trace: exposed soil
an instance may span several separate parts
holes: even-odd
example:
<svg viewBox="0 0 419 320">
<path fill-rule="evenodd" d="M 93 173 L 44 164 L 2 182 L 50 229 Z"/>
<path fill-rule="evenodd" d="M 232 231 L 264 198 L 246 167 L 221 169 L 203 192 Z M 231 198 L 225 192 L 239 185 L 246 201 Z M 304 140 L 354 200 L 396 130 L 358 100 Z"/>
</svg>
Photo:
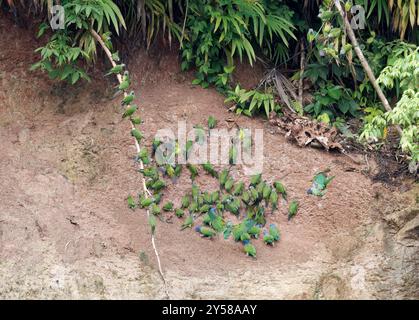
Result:
<svg viewBox="0 0 419 320">
<path fill-rule="evenodd" d="M 103 78 L 99 69 L 91 83 L 70 87 L 55 84 L 42 74 L 29 72 L 28 67 L 37 60 L 33 50 L 40 45 L 29 32 L 20 29 L 0 15 L 0 164 L 0 298 L 94 298 L 165 298 L 163 284 L 158 275 L 145 212 L 141 210 L 131 211 L 126 204 L 126 196 L 140 191 L 140 177 L 133 161 L 135 150 L 129 135 L 129 123 L 121 120 L 121 110 L 116 100 L 111 100 L 113 81 Z M 362 157 L 360 166 L 345 156 L 308 148 L 300 148 L 290 143 L 263 119 L 251 119 L 240 117 L 236 123 L 242 127 L 264 129 L 264 176 L 272 180 L 282 178 L 290 197 L 300 201 L 301 209 L 293 221 L 287 222 L 285 204 L 270 220 L 279 224 L 283 239 L 273 249 L 257 241 L 258 259 L 254 261 L 243 254 L 241 245 L 220 238 L 210 241 L 202 239 L 192 230 L 178 231 L 181 221 L 174 217 L 173 223 L 158 222 L 157 243 L 171 298 L 213 298 L 218 299 L 251 298 L 268 299 L 287 298 L 306 299 L 419 298 L 418 260 L 419 210 L 418 202 L 419 188 L 411 181 L 405 180 L 399 190 L 390 190 L 366 177 L 365 170 L 379 167 L 372 159 L 367 166 Z M 129 64 L 144 122 L 145 140 L 149 143 L 158 128 L 171 128 L 177 131 L 177 121 L 186 120 L 189 128 L 198 123 L 205 124 L 209 115 L 214 115 L 225 129 L 232 124 L 225 119 L 235 118 L 223 104 L 224 98 L 213 90 L 206 90 L 190 85 L 190 75 L 180 72 L 175 55 L 163 52 L 158 59 L 139 53 Z M 323 198 L 308 196 L 306 192 L 314 173 L 328 167 L 336 177 Z M 176 185 L 171 185 L 164 198 L 177 201 L 178 195 L 190 189 L 190 180 L 185 174 Z M 216 188 L 216 183 L 202 174 L 197 181 L 206 188 Z M 241 170 L 235 170 L 233 176 L 246 178 Z"/>
</svg>

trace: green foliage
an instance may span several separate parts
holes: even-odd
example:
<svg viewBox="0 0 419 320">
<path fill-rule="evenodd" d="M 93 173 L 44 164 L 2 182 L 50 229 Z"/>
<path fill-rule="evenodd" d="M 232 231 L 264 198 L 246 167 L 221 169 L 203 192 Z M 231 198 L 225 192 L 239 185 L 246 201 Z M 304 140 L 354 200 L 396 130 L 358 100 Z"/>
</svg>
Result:
<svg viewBox="0 0 419 320">
<path fill-rule="evenodd" d="M 30 70 L 40 69 L 47 72 L 51 79 L 65 80 L 74 85 L 79 79 L 89 80 L 89 78 L 84 70 L 76 65 L 80 57 L 88 58 L 88 55 L 80 48 L 75 46 L 72 42 L 72 38 L 64 32 L 60 32 L 52 35 L 47 44 L 43 47 L 39 48 L 35 51 L 41 53 L 41 60 L 32 66 Z"/>
<path fill-rule="evenodd" d="M 228 88 L 227 84 L 234 65 L 234 57 L 238 56 L 242 60 L 245 55 L 251 65 L 256 59 L 256 46 L 263 47 L 269 43 L 266 48 L 273 52 L 273 42 L 287 46 L 289 37 L 295 38 L 293 32 L 294 28 L 291 23 L 291 13 L 287 7 L 280 5 L 275 5 L 273 1 L 223 0 L 215 4 L 209 0 L 191 0 L 189 4 L 190 13 L 187 17 L 186 24 L 188 32 L 188 41 L 183 44 L 182 51 L 182 69 L 186 70 L 192 67 L 197 67 L 197 79 L 194 83 L 207 87 L 211 84 L 216 85 L 219 89 L 224 90 Z"/>
<path fill-rule="evenodd" d="M 400 142 L 401 149 L 411 155 L 411 163 L 417 164 L 419 160 L 419 68 L 419 48 L 414 49 L 410 46 L 401 45 L 403 48 L 399 50 L 395 50 L 387 67 L 385 67 L 378 78 L 378 82 L 388 89 L 392 89 L 396 86 L 402 92 L 402 96 L 393 110 L 384 114 L 379 112 L 367 121 L 360 138 L 365 140 L 385 138 L 387 127 L 391 125 L 397 125 L 401 127 L 402 131 Z"/>
<path fill-rule="evenodd" d="M 52 79 L 66 80 L 74 85 L 78 80 L 83 79 L 89 80 L 89 78 L 84 70 L 80 66 L 82 60 L 89 62 L 93 61 L 96 55 L 96 42 L 90 31 L 92 29 L 101 34 L 104 42 L 111 50 L 112 46 L 110 39 L 110 30 L 112 29 L 119 34 L 119 26 L 125 27 L 125 22 L 119 9 L 112 0 L 65 0 L 61 2 L 65 11 L 65 29 L 54 32 L 49 38 L 48 43 L 44 46 L 37 49 L 36 52 L 40 52 L 41 56 L 41 60 L 32 66 L 31 70 L 40 69 L 47 72 Z M 39 26 L 38 37 L 42 36 L 49 27 L 44 23 Z"/>
<path fill-rule="evenodd" d="M 269 114 L 274 111 L 277 112 L 280 110 L 280 106 L 275 102 L 274 94 L 267 92 L 262 92 L 258 90 L 247 90 L 240 87 L 240 85 L 236 85 L 236 89 L 228 91 L 227 96 L 225 103 L 233 102 L 235 106 L 235 110 L 237 114 L 243 114 L 247 116 L 251 116 L 258 112 L 264 111 L 267 117 L 269 117 Z"/>
</svg>

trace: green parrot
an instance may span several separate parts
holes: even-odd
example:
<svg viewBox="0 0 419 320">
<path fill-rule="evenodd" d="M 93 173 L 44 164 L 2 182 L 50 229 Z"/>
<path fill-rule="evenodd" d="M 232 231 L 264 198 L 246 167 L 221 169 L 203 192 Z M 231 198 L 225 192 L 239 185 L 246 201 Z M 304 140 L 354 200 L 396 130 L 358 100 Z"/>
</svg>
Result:
<svg viewBox="0 0 419 320">
<path fill-rule="evenodd" d="M 175 177 L 175 171 L 173 167 L 171 166 L 173 165 L 167 164 L 165 168 L 167 170 L 165 170 L 168 177 L 172 179 L 173 178 Z"/>
<path fill-rule="evenodd" d="M 277 189 L 272 189 L 270 196 L 269 201 L 272 207 L 272 213 L 277 209 L 278 203 L 278 194 L 276 190 Z"/>
<path fill-rule="evenodd" d="M 193 146 L 193 142 L 192 140 L 188 140 L 186 143 L 185 150 L 185 155 L 186 159 L 188 159 L 191 151 L 192 151 Z"/>
<path fill-rule="evenodd" d="M 280 232 L 276 225 L 274 224 L 270 224 L 269 229 L 269 234 L 273 237 L 274 241 L 279 241 L 280 237 Z"/>
<path fill-rule="evenodd" d="M 237 198 L 235 198 L 235 199 L 231 201 L 227 201 L 226 205 L 226 209 L 232 213 L 232 214 L 237 215 L 239 214 L 240 208 L 240 200 Z"/>
<path fill-rule="evenodd" d="M 175 211 L 175 215 L 179 218 L 183 217 L 184 215 L 184 211 L 181 209 L 177 208 Z"/>
<path fill-rule="evenodd" d="M 152 156 L 154 157 L 155 154 L 158 148 L 162 143 L 162 141 L 160 139 L 156 138 L 154 138 L 152 142 Z"/>
<path fill-rule="evenodd" d="M 174 170 L 175 177 L 178 177 L 176 178 L 180 177 L 182 171 L 182 167 L 179 163 L 178 166 L 177 164 Z"/>
<path fill-rule="evenodd" d="M 247 254 L 245 255 L 252 256 L 250 257 L 256 258 L 256 249 L 250 242 L 244 245 L 244 252 Z"/>
<path fill-rule="evenodd" d="M 288 220 L 290 220 L 297 214 L 299 203 L 295 200 L 293 200 L 290 204 L 288 214 Z"/>
<path fill-rule="evenodd" d="M 199 205 L 198 203 L 194 201 L 194 202 L 191 203 L 188 209 L 190 214 L 194 213 L 198 211 Z"/>
<path fill-rule="evenodd" d="M 125 64 L 121 64 L 117 65 L 111 68 L 108 73 L 105 74 L 105 76 L 108 76 L 114 74 L 118 74 L 122 72 L 125 67 Z"/>
<path fill-rule="evenodd" d="M 263 241 L 264 243 L 268 245 L 272 245 L 273 246 L 275 241 L 273 236 L 265 230 L 264 232 Z"/>
<path fill-rule="evenodd" d="M 220 173 L 219 178 L 220 186 L 221 190 L 224 186 L 227 180 L 229 175 L 229 171 L 226 169 L 225 169 Z"/>
<path fill-rule="evenodd" d="M 202 164 L 202 166 L 204 170 L 205 171 L 213 177 L 216 178 L 218 177 L 218 173 L 217 172 L 211 164 L 207 163 L 206 164 Z"/>
<path fill-rule="evenodd" d="M 225 208 L 223 203 L 220 201 L 218 201 L 216 205 L 216 208 L 219 212 L 223 212 Z"/>
<path fill-rule="evenodd" d="M 211 115 L 208 119 L 208 127 L 210 130 L 215 128 L 217 124 L 217 120 L 212 116 Z"/>
<path fill-rule="evenodd" d="M 278 194 L 281 194 L 284 200 L 288 199 L 287 198 L 287 194 L 286 190 L 284 186 L 281 182 L 277 181 L 275 181 L 274 184 L 274 186 Z"/>
<path fill-rule="evenodd" d="M 244 190 L 244 183 L 242 182 L 240 182 L 236 184 L 233 191 L 233 195 L 236 196 L 241 196 Z"/>
<path fill-rule="evenodd" d="M 122 117 L 123 118 L 129 117 L 131 116 L 137 111 L 138 107 L 138 106 L 134 104 L 132 105 L 131 105 L 125 109 L 123 114 Z"/>
<path fill-rule="evenodd" d="M 187 167 L 190 172 L 192 182 L 193 181 L 195 180 L 196 176 L 200 175 L 199 174 L 197 167 L 195 165 L 191 164 L 189 164 L 188 162 Z"/>
<path fill-rule="evenodd" d="M 250 186 L 256 187 L 261 181 L 262 177 L 262 174 L 259 174 L 252 176 L 250 182 Z"/>
<path fill-rule="evenodd" d="M 202 237 L 210 238 L 210 239 L 216 236 L 216 231 L 207 227 L 199 226 L 195 228 L 195 232 L 196 231 L 201 234 Z"/>
<path fill-rule="evenodd" d="M 143 137 L 143 135 L 138 129 L 134 128 L 131 131 L 131 135 L 136 139 L 138 143 L 140 143 Z"/>
<path fill-rule="evenodd" d="M 154 195 L 153 199 L 154 203 L 159 204 L 163 195 L 162 193 L 158 193 Z"/>
<path fill-rule="evenodd" d="M 248 231 L 249 235 L 255 238 L 258 238 L 260 234 L 261 230 L 258 226 L 254 225 L 248 229 Z"/>
<path fill-rule="evenodd" d="M 246 190 L 247 191 L 244 191 L 241 197 L 242 201 L 247 205 L 249 205 L 251 201 L 251 195 L 250 191 Z"/>
<path fill-rule="evenodd" d="M 254 203 L 257 203 L 259 200 L 259 194 L 255 187 L 251 187 L 249 188 L 251 201 Z"/>
<path fill-rule="evenodd" d="M 169 202 L 171 201 L 167 202 L 165 205 L 164 203 L 163 210 L 167 212 L 173 211 L 174 206 L 173 202 Z"/>
<path fill-rule="evenodd" d="M 156 220 L 154 216 L 155 215 L 149 215 L 148 220 L 149 225 L 150 225 L 153 236 L 155 234 L 156 224 Z"/>
<path fill-rule="evenodd" d="M 181 208 L 184 209 L 188 208 L 190 204 L 190 199 L 188 195 L 186 195 L 182 197 L 181 204 Z"/>
<path fill-rule="evenodd" d="M 191 215 L 189 215 L 185 220 L 181 227 L 181 230 L 183 230 L 187 228 L 192 228 L 194 221 L 193 216 Z"/>
<path fill-rule="evenodd" d="M 211 199 L 211 194 L 207 192 L 205 192 L 203 196 L 204 200 L 205 203 L 208 204 L 213 204 L 212 197 Z"/>
<path fill-rule="evenodd" d="M 153 203 L 153 199 L 149 198 L 142 197 L 140 200 L 140 205 L 142 208 L 146 208 L 150 206 Z"/>
<path fill-rule="evenodd" d="M 131 104 L 135 98 L 135 94 L 134 91 L 132 91 L 124 97 L 121 102 L 122 107 L 123 106 L 126 106 Z"/>
<path fill-rule="evenodd" d="M 142 124 L 142 120 L 141 117 L 135 117 L 131 118 L 131 120 L 132 124 L 137 125 Z"/>
<path fill-rule="evenodd" d="M 212 203 L 216 203 L 219 199 L 220 195 L 218 191 L 213 191 L 215 192 L 211 193 L 211 199 Z"/>
<path fill-rule="evenodd" d="M 270 195 L 272 191 L 271 187 L 267 184 L 265 182 L 265 184 L 262 191 L 262 196 L 266 203 L 266 205 L 268 205 L 270 197 Z"/>
<path fill-rule="evenodd" d="M 132 196 L 130 194 L 127 199 L 128 206 L 130 209 L 134 209 L 136 208 L 136 204 Z"/>
<path fill-rule="evenodd" d="M 230 177 L 226 182 L 224 186 L 226 191 L 229 193 L 231 192 L 234 185 L 234 180 Z"/>
<path fill-rule="evenodd" d="M 113 61 L 118 62 L 120 61 L 119 55 L 118 51 L 113 53 L 112 54 L 111 56 Z"/>
<path fill-rule="evenodd" d="M 210 206 L 207 204 L 202 205 L 199 209 L 200 213 L 206 213 L 210 210 Z"/>
<path fill-rule="evenodd" d="M 316 196 L 324 196 L 324 195 L 326 191 L 324 191 L 328 185 L 335 177 L 336 176 L 328 177 L 327 176 L 327 172 L 330 170 L 325 170 L 327 171 L 317 173 L 313 179 L 312 187 L 307 191 L 308 194 L 312 194 Z"/>
<path fill-rule="evenodd" d="M 153 203 L 151 207 L 151 213 L 154 215 L 159 215 L 161 213 L 161 209 L 160 208 L 157 204 Z"/>
<path fill-rule="evenodd" d="M 150 160 L 147 149 L 143 148 L 145 149 L 141 149 L 138 155 L 138 158 L 142 161 L 144 165 L 146 165 L 150 163 Z"/>
<path fill-rule="evenodd" d="M 240 241 L 244 241 L 248 240 L 247 241 L 251 239 L 251 237 L 249 233 L 247 232 L 243 232 L 245 233 L 242 233 L 240 237 Z"/>
<path fill-rule="evenodd" d="M 151 167 L 147 168 L 138 170 L 146 177 L 150 178 L 154 180 L 158 179 L 158 172 L 156 168 L 154 167 Z"/>
<path fill-rule="evenodd" d="M 257 211 L 256 212 L 254 220 L 255 220 L 257 224 L 261 225 L 265 225 L 266 224 L 265 211 L 264 207 L 258 207 Z"/>
<path fill-rule="evenodd" d="M 118 89 L 120 92 L 124 91 L 129 87 L 131 83 L 130 84 L 129 72 L 127 71 L 125 71 L 123 76 L 122 79 L 121 83 L 119 84 Z"/>
<path fill-rule="evenodd" d="M 233 224 L 230 220 L 226 225 L 224 230 L 223 232 L 223 236 L 226 241 L 230 236 L 232 232 L 233 226 Z"/>
<path fill-rule="evenodd" d="M 232 228 L 232 232 L 233 238 L 236 242 L 239 241 L 240 241 L 242 234 L 246 233 L 246 227 L 244 223 L 239 223 L 241 224 L 234 225 Z"/>
<path fill-rule="evenodd" d="M 163 180 L 159 179 L 157 181 L 153 182 L 152 186 L 151 184 L 151 189 L 153 189 L 155 191 L 159 191 L 164 188 L 166 187 L 166 183 Z"/>
</svg>

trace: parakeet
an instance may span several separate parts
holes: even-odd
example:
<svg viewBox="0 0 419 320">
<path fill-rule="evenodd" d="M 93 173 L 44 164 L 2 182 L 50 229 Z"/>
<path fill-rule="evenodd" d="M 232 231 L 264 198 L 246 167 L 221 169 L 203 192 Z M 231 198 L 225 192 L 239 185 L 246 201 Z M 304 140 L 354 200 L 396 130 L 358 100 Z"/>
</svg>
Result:
<svg viewBox="0 0 419 320">
<path fill-rule="evenodd" d="M 198 203 L 194 201 L 195 202 L 193 202 L 190 204 L 188 209 L 190 214 L 197 212 L 199 207 Z"/>
<path fill-rule="evenodd" d="M 206 204 L 202 205 L 199 209 L 200 213 L 205 213 L 209 211 L 210 207 L 208 204 Z"/>
<path fill-rule="evenodd" d="M 147 149 L 143 148 L 145 149 L 141 149 L 138 155 L 137 159 L 141 160 L 142 161 L 144 165 L 146 165 L 150 163 L 150 160 Z"/>
<path fill-rule="evenodd" d="M 210 130 L 215 128 L 217 124 L 217 120 L 212 116 L 211 115 L 208 119 L 208 127 Z"/>
<path fill-rule="evenodd" d="M 234 180 L 230 177 L 226 182 L 224 186 L 225 190 L 230 193 L 231 192 L 234 185 Z"/>
<path fill-rule="evenodd" d="M 168 203 L 164 204 L 163 209 L 164 211 L 168 212 L 172 211 L 174 206 L 173 202 L 169 202 L 171 201 L 167 202 Z"/>
<path fill-rule="evenodd" d="M 229 173 L 227 169 L 224 169 L 220 174 L 219 176 L 220 188 L 223 188 L 228 178 Z"/>
<path fill-rule="evenodd" d="M 234 196 L 238 196 L 242 195 L 244 188 L 244 183 L 242 182 L 240 182 L 236 184 L 234 188 L 233 193 Z"/>
<path fill-rule="evenodd" d="M 158 193 L 154 195 L 153 198 L 154 203 L 159 204 L 161 200 L 163 194 L 162 193 Z"/>
<path fill-rule="evenodd" d="M 273 246 L 275 241 L 273 236 L 267 231 L 265 229 L 263 239 L 264 243 L 268 245 L 272 245 Z"/>
<path fill-rule="evenodd" d="M 124 97 L 121 102 L 122 106 L 130 105 L 133 100 L 135 99 L 135 95 L 134 91 L 132 91 Z"/>
<path fill-rule="evenodd" d="M 246 242 L 245 240 L 244 245 L 244 250 L 245 254 L 254 258 L 256 258 L 256 249 L 250 242 Z"/>
<path fill-rule="evenodd" d="M 194 220 L 192 215 L 189 215 L 185 220 L 183 224 L 182 225 L 181 230 L 183 230 L 187 228 L 191 228 L 193 226 Z"/>
<path fill-rule="evenodd" d="M 154 180 L 158 179 L 159 176 L 158 175 L 157 169 L 155 167 L 151 167 L 147 168 L 138 170 L 146 177 L 150 178 Z"/>
<path fill-rule="evenodd" d="M 159 179 L 157 181 L 153 182 L 152 186 L 151 184 L 151 189 L 152 189 L 157 192 L 166 187 L 166 183 L 163 180 Z"/>
<path fill-rule="evenodd" d="M 140 206 L 143 208 L 149 207 L 153 202 L 153 199 L 149 198 L 142 197 L 140 200 Z"/>
<path fill-rule="evenodd" d="M 288 220 L 291 220 L 297 213 L 299 204 L 298 203 L 296 200 L 293 200 L 290 204 L 288 214 Z"/>
<path fill-rule="evenodd" d="M 250 234 L 247 232 L 243 232 L 245 233 L 242 233 L 240 237 L 240 241 L 243 241 L 241 242 L 246 241 L 251 239 L 251 238 Z"/>
<path fill-rule="evenodd" d="M 270 224 L 269 229 L 269 234 L 273 237 L 274 241 L 279 241 L 280 237 L 280 232 L 276 225 L 274 224 Z"/>
<path fill-rule="evenodd" d="M 120 65 L 116 65 L 116 66 L 111 68 L 108 73 L 105 74 L 105 76 L 108 76 L 114 74 L 118 74 L 122 72 L 125 66 L 125 64 L 118 64 Z"/>
<path fill-rule="evenodd" d="M 195 180 L 196 176 L 200 175 L 199 174 L 197 167 L 195 165 L 191 164 L 189 164 L 188 162 L 187 167 L 190 172 L 192 182 L 193 181 Z"/>
<path fill-rule="evenodd" d="M 248 234 L 253 237 L 256 238 L 258 238 L 260 234 L 261 230 L 258 226 L 254 225 L 248 229 Z"/>
<path fill-rule="evenodd" d="M 180 177 L 182 170 L 182 165 L 178 164 L 178 166 L 177 164 L 174 170 L 175 177 L 178 177 L 176 178 Z"/>
<path fill-rule="evenodd" d="M 232 145 L 229 150 L 229 164 L 231 165 L 235 165 L 237 162 L 237 156 L 238 152 L 236 147 L 234 146 L 236 145 Z"/>
<path fill-rule="evenodd" d="M 120 92 L 125 91 L 130 85 L 129 71 L 125 71 L 123 76 L 122 79 L 121 83 L 119 84 L 118 89 Z"/>
<path fill-rule="evenodd" d="M 120 61 L 119 55 L 118 51 L 113 53 L 112 54 L 111 56 L 113 61 L 118 62 Z"/>
<path fill-rule="evenodd" d="M 329 183 L 333 180 L 335 176 L 329 177 L 327 177 L 327 172 L 329 171 L 323 171 L 325 172 L 321 172 L 317 173 L 313 179 L 312 187 L 307 191 L 308 194 L 312 194 L 318 196 L 323 196 L 325 193 L 324 189 L 325 190 Z"/>
<path fill-rule="evenodd" d="M 154 215 L 159 215 L 161 213 L 161 209 L 160 208 L 157 204 L 153 203 L 151 207 L 151 213 Z"/>
<path fill-rule="evenodd" d="M 274 186 L 278 194 L 281 194 L 282 196 L 286 201 L 287 198 L 287 194 L 286 190 L 284 186 L 281 182 L 277 181 L 275 181 L 274 184 Z"/>
<path fill-rule="evenodd" d="M 138 143 L 140 143 L 143 137 L 143 135 L 138 129 L 134 128 L 131 131 L 131 135 L 136 139 Z"/>
<path fill-rule="evenodd" d="M 272 192 L 271 190 L 269 201 L 272 207 L 272 213 L 277 209 L 278 203 L 278 194 L 276 190 L 277 189 L 272 189 Z"/>
<path fill-rule="evenodd" d="M 228 239 L 230 236 L 232 232 L 233 227 L 233 223 L 231 221 L 227 222 L 227 223 L 223 232 L 223 235 L 224 239 Z"/>
<path fill-rule="evenodd" d="M 136 204 L 132 196 L 130 194 L 127 199 L 128 206 L 130 209 L 134 209 L 136 208 Z"/>
<path fill-rule="evenodd" d="M 154 138 L 152 144 L 152 156 L 154 157 L 155 154 L 158 148 L 162 143 L 163 142 L 159 139 L 158 138 Z"/>
<path fill-rule="evenodd" d="M 181 209 L 177 208 L 175 211 L 175 215 L 179 218 L 183 217 L 184 215 L 184 211 Z"/>
<path fill-rule="evenodd" d="M 211 199 L 212 203 L 214 203 L 218 201 L 220 196 L 218 191 L 213 191 L 215 192 L 211 193 Z"/>
<path fill-rule="evenodd" d="M 266 203 L 266 205 L 268 205 L 270 197 L 270 195 L 272 191 L 271 187 L 267 184 L 265 182 L 265 184 L 262 190 L 262 196 Z"/>
<path fill-rule="evenodd" d="M 132 124 L 137 125 L 141 124 L 142 122 L 142 121 L 141 117 L 132 117 L 131 120 Z"/>
<path fill-rule="evenodd" d="M 205 163 L 207 164 L 202 164 L 203 169 L 209 174 L 213 177 L 216 178 L 218 177 L 218 173 L 217 172 L 214 168 L 210 163 Z"/>
<path fill-rule="evenodd" d="M 150 226 L 152 234 L 154 235 L 155 234 L 156 224 L 156 220 L 154 216 L 155 215 L 149 215 L 148 222 Z"/>
<path fill-rule="evenodd" d="M 181 208 L 184 209 L 188 208 L 190 204 L 190 199 L 188 195 L 186 195 L 182 197 L 181 204 Z"/>
<path fill-rule="evenodd" d="M 213 230 L 207 227 L 199 226 L 198 225 L 195 229 L 196 232 L 200 233 L 202 237 L 212 238 L 216 235 L 216 231 Z"/>
<path fill-rule="evenodd" d="M 138 106 L 134 104 L 132 105 L 131 105 L 127 108 L 125 109 L 123 114 L 122 117 L 123 118 L 129 117 L 131 116 L 137 111 L 138 107 Z"/>
<path fill-rule="evenodd" d="M 253 176 L 252 176 L 250 181 L 250 185 L 254 187 L 255 187 L 260 183 L 262 178 L 262 174 L 258 174 Z"/>
<path fill-rule="evenodd" d="M 251 201 L 251 196 L 250 192 L 246 190 L 247 191 L 244 191 L 241 197 L 242 201 L 247 205 L 249 205 Z"/>
<path fill-rule="evenodd" d="M 173 167 L 171 166 L 173 165 L 168 164 L 167 163 L 165 167 L 166 169 L 165 171 L 167 176 L 172 179 L 173 178 L 175 177 L 175 172 Z"/>
<path fill-rule="evenodd" d="M 193 147 L 193 142 L 192 140 L 188 140 L 186 143 L 185 150 L 185 158 L 188 159 Z"/>
</svg>

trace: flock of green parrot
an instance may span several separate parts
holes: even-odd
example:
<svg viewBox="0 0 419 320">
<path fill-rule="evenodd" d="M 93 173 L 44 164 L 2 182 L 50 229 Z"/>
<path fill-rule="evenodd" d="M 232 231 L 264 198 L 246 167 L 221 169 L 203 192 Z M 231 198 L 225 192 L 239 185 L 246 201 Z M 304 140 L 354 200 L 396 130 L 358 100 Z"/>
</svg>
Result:
<svg viewBox="0 0 419 320">
<path fill-rule="evenodd" d="M 174 203 L 170 201 L 162 203 L 163 193 L 168 184 L 167 177 L 175 183 L 182 173 L 184 166 L 179 164 L 168 164 L 160 165 L 152 161 L 158 148 L 163 142 L 158 139 L 153 139 L 151 154 L 143 147 L 135 159 L 143 163 L 144 169 L 139 170 L 145 179 L 147 189 L 151 192 L 152 196 L 141 192 L 138 197 L 128 196 L 127 200 L 129 208 L 134 209 L 138 207 L 150 210 L 149 223 L 152 233 L 155 233 L 157 222 L 155 217 L 161 218 L 163 212 L 171 212 L 183 221 L 181 230 L 192 228 L 197 224 L 194 230 L 203 237 L 211 239 L 222 233 L 224 239 L 232 237 L 235 241 L 243 244 L 243 250 L 246 255 L 256 258 L 256 249 L 252 242 L 260 237 L 266 245 L 274 246 L 280 239 L 280 232 L 277 226 L 271 223 L 267 227 L 267 216 L 269 212 L 273 214 L 277 209 L 280 198 L 288 202 L 286 187 L 279 181 L 269 183 L 262 178 L 262 174 L 253 175 L 248 186 L 242 181 L 237 181 L 230 175 L 230 170 L 235 163 L 237 153 L 233 140 L 229 153 L 229 159 L 230 167 L 217 172 L 212 164 L 206 163 L 199 166 L 190 163 L 186 164 L 192 183 L 191 190 L 181 198 L 180 206 L 176 207 Z M 134 116 L 139 107 L 134 104 L 135 96 L 134 90 L 128 93 L 131 81 L 123 63 L 113 67 L 108 74 L 121 75 L 121 80 L 117 88 L 117 94 L 124 93 L 121 105 L 125 108 L 122 117 L 130 120 L 133 126 L 131 134 L 140 145 L 144 135 L 136 126 L 142 123 L 141 118 Z M 327 177 L 327 171 L 318 173 L 314 178 L 312 186 L 306 193 L 318 196 L 323 196 L 327 186 L 334 177 Z M 201 190 L 195 182 L 196 177 L 203 173 L 218 180 L 219 187 L 211 192 Z M 195 141 L 188 140 L 183 151 L 187 160 L 195 142 L 201 144 L 206 138 L 204 129 L 200 124 L 195 127 Z M 299 203 L 295 200 L 291 200 L 288 206 L 288 221 L 298 213 Z M 177 141 L 171 141 L 173 156 L 178 155 L 182 151 Z M 217 120 L 210 115 L 207 125 L 210 133 L 217 125 Z M 251 139 L 246 139 L 241 129 L 237 136 L 242 142 L 251 147 Z M 227 221 L 227 213 L 234 215 L 239 222 L 235 224 L 231 221 Z"/>
</svg>

